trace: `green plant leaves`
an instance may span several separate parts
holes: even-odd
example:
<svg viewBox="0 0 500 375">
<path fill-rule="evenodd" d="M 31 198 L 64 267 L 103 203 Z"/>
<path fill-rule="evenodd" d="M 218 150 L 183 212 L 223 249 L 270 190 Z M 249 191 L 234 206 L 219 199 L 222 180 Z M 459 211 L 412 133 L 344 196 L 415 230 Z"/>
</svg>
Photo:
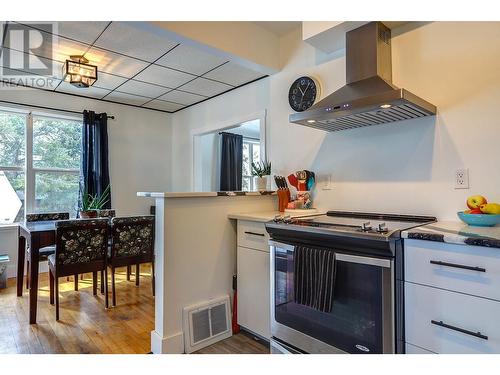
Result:
<svg viewBox="0 0 500 375">
<path fill-rule="evenodd" d="M 86 211 L 102 209 L 109 200 L 110 196 L 110 185 L 108 185 L 101 195 L 93 196 L 86 191 L 84 193 L 82 197 L 82 211 Z"/>
<path fill-rule="evenodd" d="M 263 161 L 262 162 L 256 163 L 252 162 L 252 175 L 255 176 L 261 177 L 272 174 L 271 173 L 271 162 Z"/>
</svg>

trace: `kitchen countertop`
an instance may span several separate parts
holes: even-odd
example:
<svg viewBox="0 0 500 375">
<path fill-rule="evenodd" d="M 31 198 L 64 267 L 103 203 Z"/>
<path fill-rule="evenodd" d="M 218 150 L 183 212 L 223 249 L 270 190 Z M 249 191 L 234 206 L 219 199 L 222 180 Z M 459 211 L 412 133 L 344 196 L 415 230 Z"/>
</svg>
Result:
<svg viewBox="0 0 500 375">
<path fill-rule="evenodd" d="M 203 197 L 209 197 L 232 196 L 249 196 L 270 195 L 274 195 L 277 193 L 274 191 L 259 191 L 255 192 L 237 191 L 228 192 L 223 192 L 137 192 L 137 196 L 141 197 L 164 198 L 180 198 Z"/>
<path fill-rule="evenodd" d="M 500 226 L 490 227 L 477 227 L 468 225 L 458 221 L 437 221 L 439 222 L 429 224 L 402 232 L 402 238 L 424 240 L 447 243 L 500 248 Z"/>
<path fill-rule="evenodd" d="M 274 219 L 275 216 L 280 215 L 289 215 L 293 218 L 294 217 L 308 216 L 301 213 L 296 215 L 287 213 L 282 213 L 278 211 L 267 211 L 265 212 L 256 212 L 234 213 L 230 213 L 228 216 L 229 219 L 244 220 L 259 222 L 266 222 Z M 324 212 L 316 211 L 311 215 L 319 215 L 324 214 Z"/>
</svg>

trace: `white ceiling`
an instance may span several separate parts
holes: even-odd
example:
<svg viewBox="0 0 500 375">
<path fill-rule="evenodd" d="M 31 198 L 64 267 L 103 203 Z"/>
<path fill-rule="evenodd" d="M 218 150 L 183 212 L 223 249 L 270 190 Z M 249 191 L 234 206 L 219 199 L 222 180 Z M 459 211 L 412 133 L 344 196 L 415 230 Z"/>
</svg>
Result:
<svg viewBox="0 0 500 375">
<path fill-rule="evenodd" d="M 56 31 L 58 43 L 53 49 L 41 48 L 25 53 L 9 43 L 8 39 L 4 40 L 1 51 L 2 55 L 7 51 L 18 59 L 25 58 L 39 58 L 45 62 L 53 61 L 52 85 L 48 84 L 42 89 L 170 112 L 173 112 L 220 94 L 263 77 L 263 74 L 244 67 L 236 62 L 191 46 L 178 43 L 141 26 L 141 22 L 58 22 Z M 61 80 L 63 63 L 71 55 L 84 55 L 90 63 L 98 66 L 98 79 L 91 88 L 77 88 Z M 29 72 L 20 68 L 14 69 L 1 58 L 0 63 L 3 67 L 0 75 L 0 79 L 8 80 L 13 72 L 18 76 L 34 76 Z M 17 23 L 9 22 L 6 27 L 16 27 Z M 289 26 L 281 25 L 277 28 L 281 30 Z"/>
<path fill-rule="evenodd" d="M 255 21 L 254 23 L 279 36 L 282 36 L 294 29 L 301 27 L 302 23 L 301 21 Z"/>
</svg>

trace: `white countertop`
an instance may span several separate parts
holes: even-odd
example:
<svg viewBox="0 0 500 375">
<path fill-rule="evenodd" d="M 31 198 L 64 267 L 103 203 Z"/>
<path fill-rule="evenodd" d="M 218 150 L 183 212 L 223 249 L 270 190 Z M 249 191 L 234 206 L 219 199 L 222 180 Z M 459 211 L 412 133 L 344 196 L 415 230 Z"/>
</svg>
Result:
<svg viewBox="0 0 500 375">
<path fill-rule="evenodd" d="M 246 192 L 238 191 L 236 192 L 137 192 L 137 196 L 141 197 L 164 198 L 180 198 L 203 197 L 207 197 L 244 196 L 276 195 L 275 191 L 268 191 Z"/>
<path fill-rule="evenodd" d="M 500 226 L 490 227 L 483 227 L 471 226 L 459 221 L 437 221 L 439 222 L 429 224 L 411 229 L 402 232 L 402 237 L 409 239 L 417 239 L 449 243 L 491 247 L 500 247 Z"/>
<path fill-rule="evenodd" d="M 13 228 L 17 228 L 18 224 L 19 223 L 12 223 L 6 224 L 8 223 L 2 223 L 4 224 L 0 224 L 0 231 L 9 230 L 11 230 Z"/>
<path fill-rule="evenodd" d="M 265 212 L 246 212 L 230 213 L 228 216 L 229 219 L 241 220 L 245 220 L 259 222 L 265 222 L 269 221 L 273 219 L 278 215 L 289 215 L 293 218 L 296 217 L 309 216 L 302 213 L 296 215 L 287 213 L 285 214 L 278 211 L 267 211 Z M 325 212 L 317 211 L 312 214 L 315 215 L 320 215 Z"/>
</svg>

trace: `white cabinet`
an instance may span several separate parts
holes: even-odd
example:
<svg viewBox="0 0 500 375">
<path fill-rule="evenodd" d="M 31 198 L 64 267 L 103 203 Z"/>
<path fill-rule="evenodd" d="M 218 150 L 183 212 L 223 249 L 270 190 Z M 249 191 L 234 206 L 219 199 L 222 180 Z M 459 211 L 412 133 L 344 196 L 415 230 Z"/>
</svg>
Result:
<svg viewBox="0 0 500 375">
<path fill-rule="evenodd" d="M 270 261 L 269 249 L 267 244 L 268 238 L 264 223 L 238 220 L 238 229 L 237 266 L 237 281 L 238 301 L 237 305 L 238 317 L 238 324 L 244 328 L 266 339 L 270 339 Z"/>
<path fill-rule="evenodd" d="M 500 326 L 498 322 L 500 315 L 500 303 L 487 299 L 406 282 L 405 293 L 407 300 L 405 314 L 406 327 L 405 331 L 406 337 L 406 342 L 436 353 L 455 353 L 460 354 L 473 353 L 477 354 L 486 353 L 500 353 Z"/>
<path fill-rule="evenodd" d="M 270 298 L 269 265 L 269 253 L 261 251 L 238 246 L 237 259 L 238 281 L 238 324 L 251 331 L 265 338 L 270 339 L 270 321 L 269 302 Z"/>
<path fill-rule="evenodd" d="M 269 252 L 269 246 L 268 242 L 270 238 L 265 228 L 265 223 L 259 222 L 255 222 L 243 220 L 239 220 L 237 228 L 237 236 L 238 246 Z"/>
<path fill-rule="evenodd" d="M 417 240 L 405 240 L 405 331 L 407 352 L 412 353 L 422 350 L 437 353 L 500 353 L 500 327 L 497 320 L 500 315 L 500 249 Z"/>
<path fill-rule="evenodd" d="M 449 244 L 445 244 L 437 242 L 412 240 L 405 242 L 405 281 L 426 285 L 492 299 L 500 300 L 500 249 L 495 249 L 484 247 Z"/>
</svg>

